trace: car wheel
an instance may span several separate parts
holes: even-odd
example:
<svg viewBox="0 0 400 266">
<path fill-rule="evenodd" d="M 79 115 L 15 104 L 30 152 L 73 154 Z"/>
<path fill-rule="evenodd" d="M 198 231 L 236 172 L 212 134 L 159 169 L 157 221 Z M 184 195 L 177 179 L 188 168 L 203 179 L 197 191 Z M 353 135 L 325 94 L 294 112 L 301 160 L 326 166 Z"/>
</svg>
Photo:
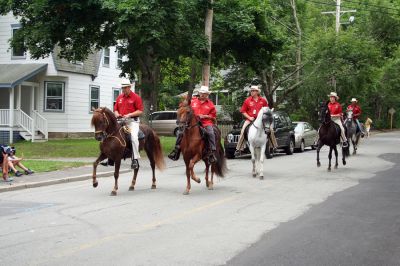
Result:
<svg viewBox="0 0 400 266">
<path fill-rule="evenodd" d="M 271 146 L 269 140 L 266 145 L 265 154 L 266 158 L 269 159 L 273 158 L 273 154 L 274 152 L 272 147 Z"/>
<path fill-rule="evenodd" d="M 299 152 L 304 152 L 305 148 L 305 145 L 304 140 L 302 140 L 300 145 Z"/>
<path fill-rule="evenodd" d="M 289 142 L 289 144 L 285 149 L 286 154 L 288 155 L 292 155 L 294 151 L 294 142 L 292 138 L 291 138 Z"/>
<path fill-rule="evenodd" d="M 235 157 L 234 153 L 236 152 L 232 150 L 225 149 L 225 154 L 226 158 L 230 159 L 234 159 Z"/>
</svg>

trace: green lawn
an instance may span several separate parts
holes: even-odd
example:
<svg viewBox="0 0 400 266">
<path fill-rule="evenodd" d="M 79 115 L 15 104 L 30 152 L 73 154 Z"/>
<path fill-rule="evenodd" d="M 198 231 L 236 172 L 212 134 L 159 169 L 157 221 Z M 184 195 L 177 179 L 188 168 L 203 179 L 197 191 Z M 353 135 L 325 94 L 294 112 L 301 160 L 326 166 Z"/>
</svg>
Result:
<svg viewBox="0 0 400 266">
<path fill-rule="evenodd" d="M 38 173 L 43 172 L 54 171 L 72 167 L 78 167 L 89 163 L 86 162 L 54 161 L 47 160 L 45 159 L 62 158 L 97 157 L 99 154 L 99 142 L 93 139 L 68 139 L 64 140 L 50 140 L 47 142 L 31 142 L 23 141 L 13 144 L 16 148 L 18 157 L 23 157 L 24 159 L 22 162 L 25 166 L 33 170 Z M 165 137 L 161 136 L 160 139 L 164 154 L 168 154 L 173 148 L 175 144 L 175 137 Z M 144 157 L 146 152 L 142 151 Z M 37 159 L 35 160 L 29 160 L 31 159 Z"/>
<path fill-rule="evenodd" d="M 23 141 L 15 143 L 14 145 L 17 151 L 17 156 L 22 157 L 28 159 L 37 159 L 60 158 L 68 158 L 91 157 L 97 157 L 99 154 L 99 142 L 93 139 L 67 139 L 65 140 L 50 140 L 47 142 L 41 142 L 43 143 L 36 142 L 32 143 L 32 142 Z M 161 136 L 160 139 L 164 154 L 168 154 L 173 148 L 175 144 L 175 137 L 167 137 Z"/>
</svg>

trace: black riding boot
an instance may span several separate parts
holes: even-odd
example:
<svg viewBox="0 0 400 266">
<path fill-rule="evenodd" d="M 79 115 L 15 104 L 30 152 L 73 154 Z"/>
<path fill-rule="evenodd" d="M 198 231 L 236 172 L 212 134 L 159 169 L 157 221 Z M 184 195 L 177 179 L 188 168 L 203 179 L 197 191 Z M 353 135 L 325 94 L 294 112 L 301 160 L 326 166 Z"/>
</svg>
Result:
<svg viewBox="0 0 400 266">
<path fill-rule="evenodd" d="M 179 159 L 180 155 L 180 148 L 177 144 L 177 146 L 175 146 L 174 150 L 168 155 L 168 159 L 169 158 L 174 161 L 177 161 Z"/>
</svg>

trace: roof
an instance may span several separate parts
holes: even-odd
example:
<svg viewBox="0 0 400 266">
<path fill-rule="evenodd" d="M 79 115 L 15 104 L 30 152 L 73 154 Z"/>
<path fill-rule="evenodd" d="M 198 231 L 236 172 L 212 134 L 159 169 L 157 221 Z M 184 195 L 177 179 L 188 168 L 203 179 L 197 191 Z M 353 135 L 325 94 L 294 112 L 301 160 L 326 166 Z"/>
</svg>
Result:
<svg viewBox="0 0 400 266">
<path fill-rule="evenodd" d="M 10 88 L 20 84 L 34 76 L 43 71 L 47 69 L 47 64 L 0 64 L 0 88 Z"/>
<path fill-rule="evenodd" d="M 59 71 L 63 71 L 84 74 L 91 75 L 92 77 L 96 77 L 97 75 L 100 64 L 101 58 L 101 51 L 99 51 L 89 54 L 86 60 L 82 62 L 78 63 L 73 63 L 65 59 L 63 59 L 58 56 L 60 52 L 60 48 L 56 45 L 53 52 L 53 58 L 55 66 L 55 68 Z"/>
</svg>

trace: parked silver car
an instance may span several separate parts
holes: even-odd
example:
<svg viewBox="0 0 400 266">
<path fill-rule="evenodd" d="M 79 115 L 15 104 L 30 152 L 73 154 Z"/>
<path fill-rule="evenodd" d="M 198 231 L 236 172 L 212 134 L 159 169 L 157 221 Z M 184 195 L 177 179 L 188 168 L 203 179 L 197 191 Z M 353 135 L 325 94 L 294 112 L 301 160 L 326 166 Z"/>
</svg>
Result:
<svg viewBox="0 0 400 266">
<path fill-rule="evenodd" d="M 297 121 L 292 123 L 295 125 L 294 133 L 295 131 L 295 147 L 297 151 L 302 152 L 304 151 L 306 147 L 310 147 L 315 150 L 314 144 L 313 146 L 315 140 L 318 133 L 317 132 L 309 123 L 305 122 L 301 122 Z"/>
<path fill-rule="evenodd" d="M 150 117 L 149 121 L 149 125 L 155 130 L 158 135 L 172 136 L 176 136 L 178 130 L 178 126 L 176 122 L 177 120 L 177 112 L 175 111 L 159 111 L 157 112 L 153 112 Z"/>
</svg>

